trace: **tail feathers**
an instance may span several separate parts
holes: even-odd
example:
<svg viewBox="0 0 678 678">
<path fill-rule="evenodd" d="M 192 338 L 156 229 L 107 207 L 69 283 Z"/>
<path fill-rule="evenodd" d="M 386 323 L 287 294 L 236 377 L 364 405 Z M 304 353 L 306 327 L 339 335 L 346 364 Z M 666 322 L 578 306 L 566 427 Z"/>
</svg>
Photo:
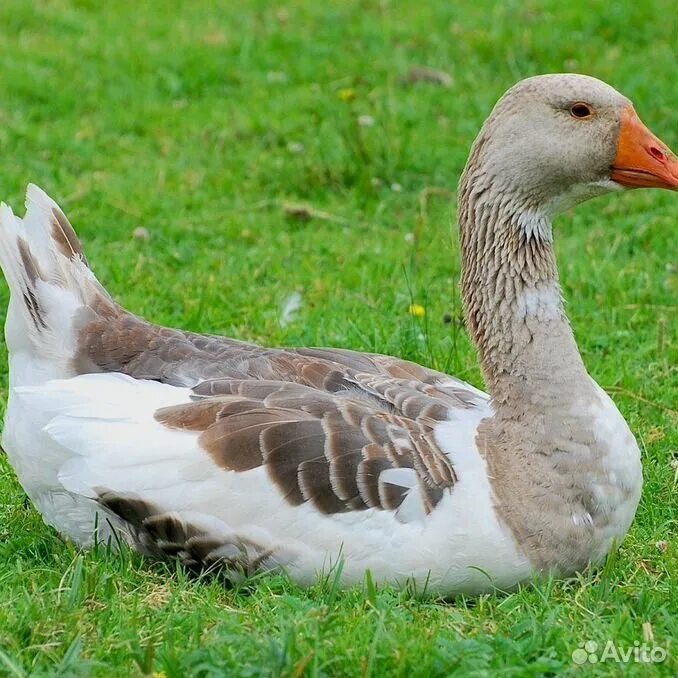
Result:
<svg viewBox="0 0 678 678">
<path fill-rule="evenodd" d="M 29 247 L 23 233 L 23 221 L 13 214 L 11 208 L 4 203 L 0 203 L 0 265 L 4 273 L 13 296 L 22 300 L 24 311 L 36 329 L 46 326 L 40 314 L 36 292 L 37 281 L 42 279 L 42 271 L 31 255 Z"/>
<path fill-rule="evenodd" d="M 27 188 L 25 205 L 27 210 L 24 220 L 26 229 L 41 236 L 33 239 L 38 257 L 42 259 L 54 259 L 55 250 L 67 260 L 73 261 L 79 259 L 87 265 L 87 261 L 79 239 L 69 221 L 57 204 L 44 191 L 34 184 L 29 184 Z"/>
<path fill-rule="evenodd" d="M 31 184 L 27 188 L 26 202 L 27 212 L 23 219 L 16 217 L 9 206 L 2 203 L 0 207 L 0 264 L 10 288 L 11 300 L 6 326 L 7 343 L 10 351 L 31 350 L 47 357 L 65 357 L 72 349 L 73 320 L 78 309 L 89 304 L 96 295 L 105 293 L 88 267 L 81 245 L 72 226 L 57 204 L 38 187 Z"/>
</svg>

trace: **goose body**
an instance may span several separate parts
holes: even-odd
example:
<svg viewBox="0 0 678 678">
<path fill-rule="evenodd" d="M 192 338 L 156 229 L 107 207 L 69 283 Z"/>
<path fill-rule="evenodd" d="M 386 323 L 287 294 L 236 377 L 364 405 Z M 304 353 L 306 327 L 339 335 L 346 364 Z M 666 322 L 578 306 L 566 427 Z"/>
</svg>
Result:
<svg viewBox="0 0 678 678">
<path fill-rule="evenodd" d="M 440 593 L 476 592 L 511 587 L 541 571 L 569 574 L 601 559 L 629 528 L 639 499 L 642 479 L 638 446 L 613 402 L 585 371 L 564 312 L 553 258 L 550 219 L 554 212 L 593 195 L 631 185 L 678 186 L 675 158 L 629 112 L 630 103 L 608 85 L 582 75 L 536 77 L 518 84 L 499 102 L 476 142 L 460 185 L 459 222 L 464 268 L 462 283 L 469 328 L 478 345 L 490 396 L 452 377 L 397 358 L 337 349 L 267 349 L 238 341 L 159 327 L 127 312 L 112 300 L 90 270 L 74 231 L 60 208 L 40 188 L 29 186 L 23 220 L 3 204 L 0 213 L 0 262 L 12 293 L 5 328 L 10 366 L 10 387 L 2 442 L 20 481 L 46 522 L 80 545 L 121 539 L 148 555 L 180 558 L 191 567 L 222 567 L 233 576 L 282 568 L 304 585 L 340 566 L 343 584 L 359 583 L 368 569 L 376 581 L 415 584 Z M 657 167 L 632 147 L 649 141 L 664 157 Z M 554 145 L 529 162 L 543 134 L 555 139 Z M 573 105 L 589 106 L 596 120 L 580 120 Z M 534 130 L 527 147 L 511 124 Z"/>
</svg>

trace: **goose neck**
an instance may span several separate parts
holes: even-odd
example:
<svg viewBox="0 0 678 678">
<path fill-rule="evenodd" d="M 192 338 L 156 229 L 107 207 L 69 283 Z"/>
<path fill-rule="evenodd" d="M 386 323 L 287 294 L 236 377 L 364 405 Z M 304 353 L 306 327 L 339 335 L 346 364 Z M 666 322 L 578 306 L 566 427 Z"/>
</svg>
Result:
<svg viewBox="0 0 678 678">
<path fill-rule="evenodd" d="M 525 398 L 561 397 L 565 386 L 574 389 L 576 380 L 588 378 L 563 306 L 554 250 L 550 217 L 548 211 L 490 181 L 484 182 L 483 171 L 472 172 L 473 167 L 465 172 L 460 186 L 458 218 L 462 259 L 461 287 L 468 327 L 479 350 L 484 376 L 495 402 L 524 403 Z"/>
</svg>

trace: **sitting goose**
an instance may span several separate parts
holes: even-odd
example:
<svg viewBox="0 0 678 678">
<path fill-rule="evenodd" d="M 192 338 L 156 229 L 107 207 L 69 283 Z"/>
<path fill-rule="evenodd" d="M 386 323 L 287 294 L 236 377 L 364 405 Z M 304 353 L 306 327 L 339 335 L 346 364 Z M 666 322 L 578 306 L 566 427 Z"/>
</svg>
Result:
<svg viewBox="0 0 678 678">
<path fill-rule="evenodd" d="M 474 144 L 460 184 L 458 215 L 463 263 L 462 288 L 468 325 L 479 351 L 489 396 L 458 379 L 397 358 L 337 349 L 267 349 L 234 340 L 159 327 L 129 313 L 114 302 L 91 272 L 74 231 L 58 205 L 36 186 L 28 186 L 25 218 L 16 218 L 8 206 L 1 206 L 0 262 L 12 293 L 6 326 L 11 384 L 2 443 L 24 488 L 48 523 L 80 545 L 121 538 L 145 554 L 182 559 L 190 568 L 219 567 L 236 576 L 283 567 L 296 582 L 307 585 L 342 561 L 341 580 L 345 586 L 360 581 L 368 569 L 376 582 L 402 583 L 409 579 L 438 593 L 478 592 L 509 587 L 547 570 L 565 576 L 598 561 L 627 533 L 639 500 L 642 480 L 638 446 L 613 402 L 587 374 L 562 305 L 551 232 L 552 215 L 591 197 L 628 187 L 678 188 L 678 160 L 640 121 L 628 99 L 603 82 L 579 74 L 537 76 L 518 83 L 498 102 Z"/>
</svg>

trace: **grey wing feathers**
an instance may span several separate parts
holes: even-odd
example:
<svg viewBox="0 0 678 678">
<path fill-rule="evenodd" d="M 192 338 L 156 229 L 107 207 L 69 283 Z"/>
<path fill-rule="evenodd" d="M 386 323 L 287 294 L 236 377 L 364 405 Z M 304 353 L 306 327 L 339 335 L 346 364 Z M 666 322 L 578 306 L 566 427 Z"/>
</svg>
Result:
<svg viewBox="0 0 678 678">
<path fill-rule="evenodd" d="M 288 502 L 294 506 L 309 501 L 322 513 L 335 513 L 372 508 L 392 510 L 399 508 L 409 489 L 416 488 L 421 496 L 424 513 L 430 512 L 456 480 L 449 458 L 439 448 L 433 436 L 434 416 L 442 415 L 444 407 L 435 408 L 428 402 L 432 397 L 416 392 L 408 398 L 422 401 L 415 409 L 425 414 L 418 420 L 398 413 L 392 404 L 369 393 L 362 397 L 356 388 L 361 376 L 356 374 L 355 380 L 347 381 L 345 390 L 330 393 L 311 386 L 286 382 L 221 379 L 204 382 L 194 389 L 195 394 L 204 398 L 192 403 L 165 408 L 156 412 L 156 419 L 169 427 L 200 432 L 199 443 L 219 467 L 233 471 L 243 471 L 262 466 Z"/>
<path fill-rule="evenodd" d="M 338 349 L 268 349 L 224 338 L 194 334 L 155 326 L 122 310 L 108 298 L 98 297 L 79 319 L 79 344 L 75 361 L 76 371 L 120 371 L 133 377 L 192 387 L 195 402 L 160 410 L 155 417 L 168 427 L 198 431 L 201 448 L 221 467 L 238 473 L 262 466 L 288 502 L 297 505 L 308 502 L 325 514 L 369 509 L 396 510 L 412 492 L 420 497 L 423 514 L 430 512 L 457 480 L 448 456 L 437 445 L 433 431 L 438 422 L 447 419 L 451 410 L 475 408 L 485 395 L 443 374 L 397 358 Z"/>
</svg>

